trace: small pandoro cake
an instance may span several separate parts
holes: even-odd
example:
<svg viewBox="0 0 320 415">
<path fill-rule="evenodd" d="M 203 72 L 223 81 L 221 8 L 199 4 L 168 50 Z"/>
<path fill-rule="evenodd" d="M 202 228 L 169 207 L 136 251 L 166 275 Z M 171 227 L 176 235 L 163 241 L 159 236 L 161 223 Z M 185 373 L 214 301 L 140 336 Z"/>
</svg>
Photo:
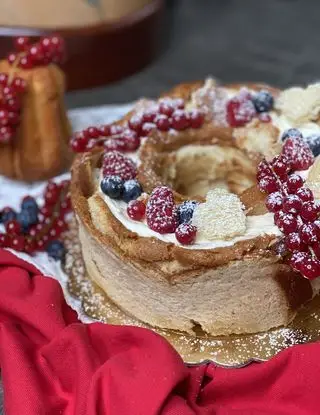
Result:
<svg viewBox="0 0 320 415">
<path fill-rule="evenodd" d="M 65 76 L 55 63 L 60 63 L 65 53 L 63 38 L 53 35 L 41 38 L 35 43 L 31 43 L 31 39 L 24 37 L 18 37 L 15 42 L 16 51 L 10 54 L 7 58 L 0 61 L 0 174 L 10 178 L 30 182 L 49 179 L 61 173 L 70 167 L 73 157 L 69 144 L 71 129 L 64 104 L 65 82 Z"/>
<path fill-rule="evenodd" d="M 211 335 L 228 335 L 232 333 L 253 333 L 288 324 L 294 317 L 298 309 L 318 292 L 320 271 L 319 250 L 320 227 L 318 221 L 319 209 L 314 199 L 319 196 L 319 179 L 320 127 L 318 123 L 320 107 L 320 84 L 280 91 L 264 85 L 217 85 L 213 79 L 202 82 L 180 85 L 156 101 L 140 100 L 131 112 L 116 124 L 90 128 L 75 135 L 72 141 L 73 150 L 79 153 L 72 167 L 72 200 L 78 223 L 83 256 L 89 277 L 103 289 L 111 300 L 126 312 L 150 325 L 193 333 L 202 331 Z"/>
</svg>

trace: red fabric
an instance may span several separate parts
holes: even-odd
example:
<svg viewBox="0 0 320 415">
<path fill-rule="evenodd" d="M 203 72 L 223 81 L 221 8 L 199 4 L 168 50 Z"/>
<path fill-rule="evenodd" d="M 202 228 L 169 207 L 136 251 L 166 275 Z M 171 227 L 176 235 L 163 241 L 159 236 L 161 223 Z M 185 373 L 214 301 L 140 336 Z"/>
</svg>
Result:
<svg viewBox="0 0 320 415">
<path fill-rule="evenodd" d="M 0 250 L 0 361 L 5 394 L 5 415 L 61 414 L 66 415 L 157 415 L 189 415 L 193 414 L 242 415 L 268 414 L 277 415 L 306 415 L 319 414 L 319 375 L 320 371 L 319 344 L 311 344 L 289 348 L 267 363 L 251 365 L 241 369 L 223 369 L 212 365 L 187 368 L 174 350 L 159 336 L 148 330 L 130 327 L 121 327 L 96 323 L 87 325 L 79 322 L 74 312 L 66 305 L 59 285 L 55 280 L 41 276 L 37 270 L 8 252 Z"/>
</svg>

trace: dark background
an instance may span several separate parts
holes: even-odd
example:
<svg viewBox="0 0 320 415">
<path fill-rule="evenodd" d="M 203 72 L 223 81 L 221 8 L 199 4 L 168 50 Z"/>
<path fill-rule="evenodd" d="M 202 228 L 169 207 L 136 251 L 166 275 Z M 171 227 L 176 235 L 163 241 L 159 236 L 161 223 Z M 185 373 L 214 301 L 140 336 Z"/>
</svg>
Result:
<svg viewBox="0 0 320 415">
<path fill-rule="evenodd" d="M 320 2 L 316 0 L 167 0 L 167 8 L 162 30 L 164 45 L 163 51 L 153 63 L 141 72 L 115 84 L 98 89 L 70 93 L 67 98 L 68 107 L 74 107 L 129 102 L 141 96 L 155 96 L 179 82 L 204 78 L 209 74 L 225 82 L 234 81 L 263 81 L 280 87 L 311 82 L 320 79 Z"/>
</svg>

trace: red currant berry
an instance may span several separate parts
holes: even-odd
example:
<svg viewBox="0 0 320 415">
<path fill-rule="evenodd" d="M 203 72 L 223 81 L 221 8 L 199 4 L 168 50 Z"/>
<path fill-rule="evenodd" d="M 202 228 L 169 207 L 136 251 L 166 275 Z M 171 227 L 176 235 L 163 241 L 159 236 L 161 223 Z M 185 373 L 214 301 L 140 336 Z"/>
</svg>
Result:
<svg viewBox="0 0 320 415">
<path fill-rule="evenodd" d="M 157 111 L 148 110 L 143 113 L 142 118 L 144 123 L 152 123 L 155 119 L 158 113 L 157 112 Z"/>
<path fill-rule="evenodd" d="M 86 138 L 82 132 L 80 133 L 76 133 L 71 140 L 70 145 L 71 145 L 71 149 L 75 152 L 85 152 L 87 147 L 88 141 L 87 136 Z"/>
<path fill-rule="evenodd" d="M 10 239 L 7 234 L 1 233 L 0 234 L 0 248 L 2 248 L 9 247 L 10 245 Z"/>
<path fill-rule="evenodd" d="M 11 111 L 10 111 L 8 115 L 9 117 L 9 124 L 12 125 L 16 125 L 20 122 L 20 118 L 19 113 Z"/>
<path fill-rule="evenodd" d="M 20 110 L 21 106 L 20 100 L 16 97 L 12 97 L 6 101 L 5 106 L 7 110 L 12 111 L 18 112 Z M 9 114 L 8 117 L 9 119 Z"/>
<path fill-rule="evenodd" d="M 297 190 L 296 195 L 304 202 L 310 201 L 314 200 L 314 197 L 312 191 L 308 188 L 302 187 Z"/>
<path fill-rule="evenodd" d="M 8 110 L 4 109 L 1 109 L 0 112 L 0 126 L 4 126 L 8 125 L 9 121 L 9 114 Z"/>
<path fill-rule="evenodd" d="M 260 190 L 265 193 L 269 194 L 277 191 L 278 189 L 279 191 L 279 186 L 275 177 L 271 176 L 266 176 L 262 178 L 261 178 L 258 184 Z"/>
<path fill-rule="evenodd" d="M 21 68 L 27 70 L 32 68 L 33 66 L 33 60 L 31 55 L 30 54 L 26 54 L 20 58 L 19 65 Z"/>
<path fill-rule="evenodd" d="M 44 239 L 40 238 L 42 239 L 38 239 L 36 242 L 36 249 L 40 251 L 46 250 L 45 249 L 46 241 L 45 243 Z"/>
<path fill-rule="evenodd" d="M 91 126 L 86 129 L 84 133 L 88 138 L 98 138 L 100 135 L 100 131 L 97 127 Z"/>
<path fill-rule="evenodd" d="M 99 130 L 99 135 L 103 137 L 109 137 L 111 133 L 110 129 L 110 125 L 108 124 L 104 125 L 102 125 L 98 128 Z"/>
<path fill-rule="evenodd" d="M 187 223 L 184 223 L 179 225 L 175 232 L 175 235 L 178 242 L 185 245 L 189 245 L 193 243 L 194 242 L 196 237 L 197 229 L 196 227 L 192 225 Z"/>
<path fill-rule="evenodd" d="M 266 205 L 267 209 L 271 212 L 275 212 L 281 210 L 282 208 L 283 200 L 283 196 L 281 192 L 274 192 L 269 195 L 266 200 Z"/>
<path fill-rule="evenodd" d="M 283 232 L 285 234 L 289 234 L 296 231 L 298 226 L 298 222 L 295 216 L 291 214 L 287 213 L 289 214 L 284 213 L 277 221 L 277 225 L 281 232 Z"/>
<path fill-rule="evenodd" d="M 181 109 L 181 110 L 185 108 L 185 103 L 183 99 L 181 98 L 177 98 L 172 100 L 172 105 L 177 109 Z"/>
<path fill-rule="evenodd" d="M 190 127 L 190 120 L 187 113 L 184 110 L 176 109 L 172 115 L 172 128 L 179 131 L 184 130 Z"/>
<path fill-rule="evenodd" d="M 155 120 L 156 127 L 161 131 L 168 131 L 170 128 L 170 123 L 169 118 L 165 115 L 161 114 L 157 116 Z"/>
<path fill-rule="evenodd" d="M 146 207 L 145 203 L 139 200 L 133 200 L 129 202 L 127 208 L 127 213 L 130 218 L 134 220 L 139 221 L 143 219 L 145 215 Z"/>
<path fill-rule="evenodd" d="M 0 127 L 0 143 L 7 143 L 13 138 L 14 134 L 13 128 L 8 125 L 9 126 L 6 126 Z"/>
<path fill-rule="evenodd" d="M 19 36 L 14 40 L 14 44 L 15 48 L 18 52 L 22 52 L 26 50 L 28 47 L 30 43 L 30 38 L 26 36 Z"/>
<path fill-rule="evenodd" d="M 204 113 L 198 110 L 192 110 L 189 112 L 189 116 L 190 124 L 191 128 L 197 129 L 201 127 L 203 125 L 205 118 L 205 117 Z"/>
<path fill-rule="evenodd" d="M 291 174 L 293 175 L 290 175 L 286 183 L 287 185 L 287 189 L 289 193 L 293 194 L 297 192 L 297 190 L 303 186 L 303 181 L 302 177 L 296 174 Z"/>
<path fill-rule="evenodd" d="M 31 61 L 40 64 L 43 62 L 44 56 L 44 50 L 41 44 L 39 43 L 37 44 L 35 44 L 30 47 L 28 53 L 29 51 Z"/>
<path fill-rule="evenodd" d="M 319 260 L 320 258 L 320 245 L 319 243 L 315 243 L 311 245 L 312 250 L 315 255 Z"/>
<path fill-rule="evenodd" d="M 303 202 L 301 200 L 297 195 L 288 195 L 288 196 L 284 198 L 283 205 L 283 210 L 288 213 L 296 214 L 296 213 L 300 212 L 302 205 Z"/>
<path fill-rule="evenodd" d="M 296 232 L 288 234 L 285 239 L 285 244 L 288 250 L 292 251 L 290 252 L 299 251 L 305 251 L 307 247 L 302 242 L 299 233 Z"/>
<path fill-rule="evenodd" d="M 27 241 L 26 241 L 24 250 L 27 254 L 32 255 L 36 250 L 37 249 L 36 242 L 35 240 L 29 238 Z"/>
<path fill-rule="evenodd" d="M 313 223 L 304 223 L 299 229 L 299 234 L 301 239 L 303 243 L 308 244 L 308 245 L 313 243 L 318 242 L 319 234 L 319 230 L 317 226 Z"/>
<path fill-rule="evenodd" d="M 144 136 L 148 136 L 151 132 L 152 131 L 157 127 L 154 125 L 156 124 L 147 122 L 143 124 L 141 128 L 141 134 Z"/>
<path fill-rule="evenodd" d="M 310 280 L 312 280 L 320 276 L 320 261 L 314 258 L 312 258 L 308 257 L 301 261 L 300 265 L 300 269 L 299 269 L 302 275 L 306 278 Z"/>
<path fill-rule="evenodd" d="M 307 201 L 309 202 L 304 202 L 301 209 L 300 214 L 303 219 L 307 221 L 313 221 L 318 218 L 319 209 L 318 205 L 313 201 Z"/>
<path fill-rule="evenodd" d="M 165 116 L 170 117 L 173 113 L 175 109 L 171 102 L 167 100 L 163 100 L 162 103 L 160 100 L 159 109 L 160 114 L 167 115 Z"/>
<path fill-rule="evenodd" d="M 110 126 L 110 133 L 113 137 L 113 135 L 118 135 L 122 134 L 124 129 L 123 126 L 116 124 L 114 124 Z"/>
<path fill-rule="evenodd" d="M 281 155 L 276 157 L 272 160 L 272 167 L 274 171 L 277 175 L 282 176 L 289 172 L 290 170 L 289 160 L 285 157 Z"/>
<path fill-rule="evenodd" d="M 17 54 L 13 53 L 12 53 L 8 55 L 7 59 L 8 63 L 12 65 L 17 59 Z"/>
<path fill-rule="evenodd" d="M 262 160 L 259 164 L 258 166 L 257 173 L 257 180 L 259 180 L 266 176 L 272 176 L 273 174 L 271 167 L 271 166 L 266 160 Z"/>
<path fill-rule="evenodd" d="M 25 237 L 22 235 L 15 235 L 11 240 L 10 244 L 11 248 L 16 250 L 17 251 L 24 251 L 25 247 Z"/>
<path fill-rule="evenodd" d="M 12 235 L 13 234 L 19 234 L 21 231 L 21 226 L 19 222 L 15 220 L 10 220 L 12 221 L 9 221 L 5 224 L 5 228 L 7 233 Z"/>
<path fill-rule="evenodd" d="M 127 130 L 124 131 L 121 138 L 123 141 L 125 145 L 125 150 L 131 152 L 132 152 L 138 149 L 140 145 L 140 139 L 135 131 L 127 129 Z"/>
<path fill-rule="evenodd" d="M 301 252 L 297 251 L 293 253 L 290 259 L 290 263 L 294 270 L 295 270 L 300 272 L 301 264 L 305 261 L 312 258 L 309 252 Z"/>
<path fill-rule="evenodd" d="M 104 147 L 106 151 L 117 151 L 124 152 L 126 151 L 126 147 L 125 142 L 121 139 L 109 139 L 105 141 L 104 140 L 103 147 Z"/>
<path fill-rule="evenodd" d="M 0 85 L 3 86 L 7 85 L 8 79 L 8 75 L 5 73 L 0 73 Z"/>
<path fill-rule="evenodd" d="M 285 211 L 284 213 L 281 209 L 280 211 L 275 212 L 274 217 L 274 221 L 275 225 L 279 226 L 278 225 L 278 221 L 285 215 Z"/>
<path fill-rule="evenodd" d="M 51 217 L 53 211 L 53 207 L 50 205 L 45 205 L 40 209 L 40 213 L 44 218 L 48 217 Z"/>
<path fill-rule="evenodd" d="M 57 202 L 60 195 L 59 189 L 53 189 L 51 190 L 47 190 L 44 195 L 45 203 L 48 205 L 53 205 Z"/>
<path fill-rule="evenodd" d="M 143 120 L 142 116 L 138 115 L 134 115 L 129 119 L 128 124 L 129 128 L 134 131 L 138 133 L 138 134 L 140 133 L 143 122 Z"/>
</svg>

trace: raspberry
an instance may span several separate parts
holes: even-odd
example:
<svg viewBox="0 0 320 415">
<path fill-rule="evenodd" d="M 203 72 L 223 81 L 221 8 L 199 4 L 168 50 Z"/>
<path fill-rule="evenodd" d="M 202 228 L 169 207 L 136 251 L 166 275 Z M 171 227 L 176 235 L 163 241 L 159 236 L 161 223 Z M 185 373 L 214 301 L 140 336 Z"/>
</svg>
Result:
<svg viewBox="0 0 320 415">
<path fill-rule="evenodd" d="M 197 231 L 196 227 L 190 224 L 186 223 L 179 225 L 175 232 L 176 239 L 182 244 L 187 245 L 192 244 L 195 240 Z"/>
<path fill-rule="evenodd" d="M 239 127 L 243 126 L 252 120 L 255 115 L 256 117 L 256 110 L 254 105 L 248 92 L 240 92 L 239 95 L 229 100 L 226 107 L 227 113 L 227 120 L 228 124 L 232 127 Z"/>
<path fill-rule="evenodd" d="M 147 204 L 146 213 L 146 217 L 148 226 L 153 230 L 161 234 L 170 233 L 174 233 L 178 225 L 178 216 L 177 209 L 175 205 L 172 192 L 170 188 L 163 186 L 155 188 L 151 194 Z"/>
<path fill-rule="evenodd" d="M 281 210 L 282 208 L 283 200 L 283 196 L 281 192 L 274 192 L 269 195 L 266 200 L 266 205 L 267 209 L 271 212 L 275 212 Z"/>
<path fill-rule="evenodd" d="M 126 180 L 132 179 L 136 176 L 137 172 L 136 166 L 134 162 L 130 159 L 126 157 L 118 151 L 107 152 L 104 156 L 102 165 L 103 171 L 103 176 L 119 176 L 121 179 Z"/>
<path fill-rule="evenodd" d="M 312 152 L 307 144 L 303 140 L 298 138 L 294 139 L 289 137 L 285 141 L 283 146 L 282 153 L 290 160 L 291 166 L 293 170 L 306 170 L 312 165 L 314 161 L 314 157 Z"/>
</svg>

